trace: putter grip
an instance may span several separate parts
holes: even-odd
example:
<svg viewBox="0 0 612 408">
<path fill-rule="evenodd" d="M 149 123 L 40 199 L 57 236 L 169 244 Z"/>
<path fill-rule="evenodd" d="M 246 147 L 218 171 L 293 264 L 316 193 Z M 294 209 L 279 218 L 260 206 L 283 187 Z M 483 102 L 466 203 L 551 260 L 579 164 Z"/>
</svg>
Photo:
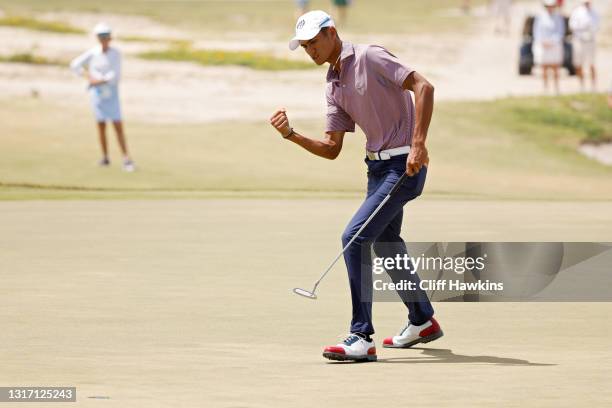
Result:
<svg viewBox="0 0 612 408">
<path fill-rule="evenodd" d="M 394 195 L 408 177 L 408 175 L 404 172 L 400 178 L 398 180 L 392 189 L 389 193 L 389 197 L 390 196 Z"/>
</svg>

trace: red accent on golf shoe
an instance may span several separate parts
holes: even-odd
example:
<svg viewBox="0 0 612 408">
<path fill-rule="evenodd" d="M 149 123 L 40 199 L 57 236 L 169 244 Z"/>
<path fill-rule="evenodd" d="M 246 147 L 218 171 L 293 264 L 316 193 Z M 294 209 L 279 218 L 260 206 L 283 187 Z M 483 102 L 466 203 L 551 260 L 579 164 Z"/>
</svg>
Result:
<svg viewBox="0 0 612 408">
<path fill-rule="evenodd" d="M 345 354 L 345 352 L 344 348 L 337 346 L 327 346 L 326 348 L 325 346 L 324 352 L 329 352 L 339 354 Z"/>
<path fill-rule="evenodd" d="M 389 337 L 384 339 L 383 344 L 388 345 L 393 345 L 393 338 L 391 337 Z"/>
<path fill-rule="evenodd" d="M 371 347 L 370 349 L 369 347 L 367 354 L 370 355 L 376 355 L 376 349 L 375 347 Z"/>
<path fill-rule="evenodd" d="M 433 334 L 439 331 L 440 331 L 440 327 L 437 321 L 432 317 L 430 320 L 432 324 L 432 325 L 425 329 L 420 332 L 419 335 L 421 337 L 425 337 Z"/>
</svg>

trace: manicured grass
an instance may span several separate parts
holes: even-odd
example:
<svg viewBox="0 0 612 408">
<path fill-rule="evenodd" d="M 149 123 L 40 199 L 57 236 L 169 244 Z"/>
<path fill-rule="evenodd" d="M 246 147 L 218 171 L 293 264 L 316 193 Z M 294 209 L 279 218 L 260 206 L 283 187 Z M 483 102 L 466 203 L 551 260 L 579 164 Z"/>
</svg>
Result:
<svg viewBox="0 0 612 408">
<path fill-rule="evenodd" d="M 66 66 L 67 62 L 51 59 L 41 56 L 36 55 L 32 53 L 17 53 L 19 54 L 5 55 L 0 55 L 0 62 L 11 63 L 20 63 L 38 65 L 45 65 Z"/>
<path fill-rule="evenodd" d="M 3 136 L 0 154 L 0 198 L 14 199 L 52 196 L 59 198 L 83 198 L 106 195 L 114 198 L 200 197 L 204 195 L 270 196 L 323 194 L 360 195 L 365 187 L 365 167 L 363 163 L 363 134 L 347 134 L 341 156 L 335 161 L 320 159 L 281 139 L 265 121 L 253 123 L 225 122 L 206 124 L 167 125 L 126 122 L 128 140 L 139 170 L 132 174 L 122 173 L 114 135 L 109 139 L 112 163 L 111 168 L 101 169 L 96 166 L 99 152 L 91 114 L 86 107 L 78 111 L 51 105 L 42 100 L 17 99 L 0 103 L 0 132 Z M 577 151 L 580 142 L 597 129 L 605 129 L 599 136 L 607 134 L 609 127 L 607 117 L 598 115 L 599 106 L 605 103 L 604 95 L 581 95 L 558 98 L 512 98 L 491 102 L 437 103 L 428 142 L 431 160 L 426 191 L 431 197 L 481 199 L 607 200 L 612 199 L 612 169 L 582 156 Z M 308 136 L 321 137 L 323 129 L 322 120 L 293 120 L 291 125 Z M 556 109 L 564 119 L 552 123 L 546 114 L 533 113 L 533 108 Z M 584 129 L 575 123 L 589 124 Z"/>
<path fill-rule="evenodd" d="M 166 50 L 160 51 L 152 51 L 139 54 L 140 57 L 145 59 L 177 61 L 194 62 L 204 66 L 209 65 L 237 65 L 259 70 L 277 71 L 282 70 L 311 69 L 315 67 L 315 64 L 278 58 L 266 54 L 247 51 L 203 50 L 194 49 L 188 46 L 183 45 L 181 46 L 174 46 Z"/>
<path fill-rule="evenodd" d="M 0 26 L 6 26 L 22 28 L 33 30 L 57 33 L 70 34 L 81 34 L 85 32 L 80 29 L 61 22 L 40 20 L 27 16 L 8 16 L 4 17 L 0 17 Z"/>
</svg>

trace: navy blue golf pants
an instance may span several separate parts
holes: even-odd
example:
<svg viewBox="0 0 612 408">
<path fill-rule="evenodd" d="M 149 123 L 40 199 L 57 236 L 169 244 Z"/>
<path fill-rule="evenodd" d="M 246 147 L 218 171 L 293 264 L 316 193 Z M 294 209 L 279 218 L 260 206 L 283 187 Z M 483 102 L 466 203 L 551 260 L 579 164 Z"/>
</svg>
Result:
<svg viewBox="0 0 612 408">
<path fill-rule="evenodd" d="M 374 328 L 372 322 L 372 276 L 371 272 L 372 264 L 371 254 L 372 244 L 377 257 L 394 257 L 398 254 L 402 256 L 407 253 L 406 245 L 400 236 L 404 205 L 421 194 L 426 178 L 427 168 L 423 167 L 419 173 L 407 179 L 402 186 L 383 207 L 345 252 L 344 257 L 348 272 L 352 301 L 352 319 L 350 332 L 355 333 L 374 334 Z M 384 161 L 373 161 L 366 159 L 368 170 L 368 180 L 367 197 L 349 223 L 342 236 L 343 248 L 349 242 L 390 191 L 406 169 L 407 155 L 400 155 Z M 417 302 L 414 295 L 409 299 L 399 294 L 408 309 L 408 318 L 412 324 L 421 325 L 433 316 L 433 308 L 424 291 L 416 291 Z M 402 273 L 400 278 L 414 281 L 418 288 L 419 278 L 417 274 Z M 386 270 L 394 282 L 399 278 L 392 271 Z"/>
</svg>

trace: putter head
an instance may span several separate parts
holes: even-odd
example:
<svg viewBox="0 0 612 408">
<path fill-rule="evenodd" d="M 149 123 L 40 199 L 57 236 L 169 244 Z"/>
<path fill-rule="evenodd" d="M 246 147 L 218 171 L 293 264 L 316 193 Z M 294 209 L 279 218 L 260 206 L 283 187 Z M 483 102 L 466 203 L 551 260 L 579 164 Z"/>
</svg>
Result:
<svg viewBox="0 0 612 408">
<path fill-rule="evenodd" d="M 315 293 L 308 291 L 304 289 L 298 288 L 294 288 L 293 291 L 294 293 L 303 297 L 314 300 L 318 298 L 317 297 Z"/>
</svg>

